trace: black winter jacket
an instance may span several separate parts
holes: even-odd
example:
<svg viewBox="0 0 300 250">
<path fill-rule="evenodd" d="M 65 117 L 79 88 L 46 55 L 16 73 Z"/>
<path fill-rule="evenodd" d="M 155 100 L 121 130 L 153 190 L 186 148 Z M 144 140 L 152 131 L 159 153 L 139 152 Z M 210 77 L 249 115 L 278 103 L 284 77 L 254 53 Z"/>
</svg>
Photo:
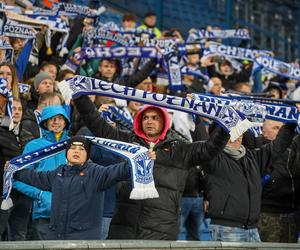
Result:
<svg viewBox="0 0 300 250">
<path fill-rule="evenodd" d="M 265 168 L 271 164 L 271 162 L 282 156 L 282 155 L 293 139 L 295 126 L 289 124 L 282 127 L 276 139 L 272 142 L 254 150 L 246 150 L 246 155 L 239 160 L 235 160 L 227 154 L 223 152 L 206 164 L 202 165 L 207 173 L 207 187 L 206 187 L 209 204 L 208 217 L 212 218 L 212 224 L 216 224 L 225 226 L 245 228 L 255 228 L 258 222 L 261 204 L 261 196 L 262 190 L 261 175 Z"/>
<path fill-rule="evenodd" d="M 297 136 L 293 141 L 289 148 L 284 152 L 284 154 L 265 169 L 262 176 L 270 175 L 270 179 L 265 184 L 263 188 L 262 197 L 262 212 L 277 213 L 291 213 L 296 211 L 296 190 L 299 189 L 300 165 L 299 166 L 300 158 L 300 136 Z"/>
<path fill-rule="evenodd" d="M 156 158 L 153 172 L 155 184 L 159 194 L 159 198 L 142 200 L 131 200 L 128 198 L 132 188 L 130 181 L 121 182 L 117 189 L 117 200 L 116 211 L 111 222 L 109 234 L 109 239 L 141 239 L 164 240 L 176 240 L 178 235 L 179 221 L 179 208 L 189 167 L 198 165 L 202 162 L 207 160 L 221 152 L 228 140 L 229 136 L 219 126 L 216 135 L 206 142 L 202 142 L 188 143 L 183 141 L 172 131 L 168 132 L 165 140 L 160 142 L 155 145 Z M 134 143 L 147 147 L 150 147 L 144 140 L 132 132 L 125 132 L 113 128 L 104 121 L 94 107 L 94 106 L 87 96 L 82 96 L 74 100 L 76 106 L 86 125 L 95 136 L 114 139 L 116 140 Z"/>
<path fill-rule="evenodd" d="M 37 122 L 36 117 L 33 110 L 31 109 L 27 109 L 22 118 L 21 124 L 22 128 L 21 132 L 20 130 L 20 135 L 22 138 L 22 145 L 23 147 L 30 141 L 37 138 L 40 138 L 40 128 Z"/>
<path fill-rule="evenodd" d="M 3 184 L 2 186 L 3 180 L 4 166 L 6 162 L 13 158 L 22 154 L 22 150 L 21 143 L 16 135 L 11 131 L 9 131 L 7 127 L 4 127 L 0 126 L 0 182 L 1 180 L 0 191 L 2 195 L 3 188 Z"/>
<path fill-rule="evenodd" d="M 65 240 L 93 240 L 100 239 L 102 214 L 99 211 L 102 199 L 101 192 L 116 184 L 118 180 L 126 179 L 130 177 L 130 171 L 127 163 L 121 163 L 104 167 L 87 161 L 83 166 L 73 166 L 63 165 L 52 171 L 44 172 L 40 172 L 26 169 L 15 173 L 14 177 L 23 182 L 37 187 L 43 190 L 52 192 L 52 203 L 50 223 L 49 227 L 51 232 L 48 239 Z"/>
</svg>

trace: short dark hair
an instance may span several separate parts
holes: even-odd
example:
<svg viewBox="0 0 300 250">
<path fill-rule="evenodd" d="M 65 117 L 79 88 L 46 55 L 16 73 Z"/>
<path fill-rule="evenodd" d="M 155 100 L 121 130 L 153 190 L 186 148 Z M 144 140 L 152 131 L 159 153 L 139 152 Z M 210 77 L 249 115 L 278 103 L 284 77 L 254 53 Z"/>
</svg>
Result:
<svg viewBox="0 0 300 250">
<path fill-rule="evenodd" d="M 122 19 L 123 23 L 125 21 L 130 21 L 137 22 L 137 18 L 135 14 L 131 13 L 127 13 L 126 15 L 125 13 Z"/>
<path fill-rule="evenodd" d="M 39 70 L 40 69 L 41 70 L 45 67 L 49 65 L 51 65 L 55 66 L 58 71 L 57 63 L 49 61 L 44 61 L 40 66 Z"/>
<path fill-rule="evenodd" d="M 68 69 L 64 69 L 66 70 L 62 70 L 58 73 L 57 77 L 57 81 L 59 82 L 63 81 L 66 75 L 69 74 L 73 74 L 74 76 L 74 72 Z"/>
</svg>

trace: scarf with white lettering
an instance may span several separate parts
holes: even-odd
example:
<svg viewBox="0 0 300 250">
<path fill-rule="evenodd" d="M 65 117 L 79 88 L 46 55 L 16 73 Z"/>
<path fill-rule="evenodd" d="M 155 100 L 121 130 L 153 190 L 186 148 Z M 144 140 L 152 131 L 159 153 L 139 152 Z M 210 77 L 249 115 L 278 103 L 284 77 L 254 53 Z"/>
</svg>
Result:
<svg viewBox="0 0 300 250">
<path fill-rule="evenodd" d="M 7 20 L 4 26 L 3 27 L 3 35 L 5 36 L 12 37 L 16 37 L 26 39 L 35 38 L 37 33 L 34 31 L 33 26 L 29 25 L 22 24 L 16 21 L 11 20 Z"/>
<path fill-rule="evenodd" d="M 2 78 L 0 78 L 0 94 L 1 94 L 8 98 L 8 103 L 6 104 L 6 108 L 8 115 L 9 119 L 8 124 L 9 130 L 12 130 L 14 126 L 13 121 L 13 95 L 12 90 L 9 90 L 5 87 L 7 86 L 7 82 L 6 79 Z M 2 118 L 2 123 L 4 122 L 6 116 L 4 115 Z M 6 125 L 7 124 L 2 124 L 4 125 Z"/>
<path fill-rule="evenodd" d="M 237 110 L 242 113 L 247 117 L 254 117 L 258 118 L 274 120 L 279 121 L 286 123 L 298 123 L 299 117 L 299 113 L 296 107 L 290 105 L 271 102 L 266 102 L 267 98 L 263 101 L 252 98 L 241 96 L 216 96 L 205 94 L 192 94 L 192 99 L 204 101 L 208 101 L 230 106 L 235 108 Z M 268 99 L 271 101 L 273 99 Z"/>
<path fill-rule="evenodd" d="M 217 43 L 210 43 L 208 48 L 203 50 L 203 59 L 201 58 L 202 61 L 209 56 L 220 55 L 220 54 L 225 56 L 228 57 L 237 59 L 244 60 L 254 61 L 258 55 L 263 54 L 269 53 L 268 51 L 262 50 L 249 49 L 240 47 L 229 46 Z"/>
<path fill-rule="evenodd" d="M 154 161 L 149 158 L 148 149 L 138 145 L 101 138 L 86 136 L 92 143 L 98 147 L 102 148 L 123 157 L 128 160 L 131 170 L 132 186 L 132 190 L 130 194 L 130 199 L 135 199 L 137 200 L 142 199 L 157 198 L 159 195 L 155 187 L 153 176 L 153 169 Z M 30 165 L 62 152 L 66 148 L 67 140 L 41 148 L 41 149 L 16 157 L 10 160 L 9 164 L 4 174 L 3 189 L 3 201 L 1 205 L 1 209 L 9 209 L 12 203 L 9 197 L 12 187 L 13 175 L 15 172 L 23 169 Z"/>
<path fill-rule="evenodd" d="M 218 30 L 213 30 L 209 31 L 204 29 L 197 29 L 199 30 L 195 30 L 188 35 L 187 41 L 191 42 L 206 39 L 226 39 L 230 38 L 237 39 L 247 39 L 247 40 L 251 39 L 249 34 L 248 30 L 244 29 L 238 29 Z"/>
<path fill-rule="evenodd" d="M 58 15 L 73 16 L 75 16 L 79 15 L 91 18 L 94 18 L 99 16 L 106 11 L 106 8 L 103 6 L 101 6 L 97 9 L 92 9 L 86 6 L 68 3 L 57 3 L 59 2 L 55 3 L 54 2 L 54 6 L 58 8 Z"/>
<path fill-rule="evenodd" d="M 58 83 L 58 87 L 63 95 L 66 102 L 68 103 L 71 99 L 81 95 L 99 95 L 135 101 L 147 104 L 150 104 L 167 108 L 186 112 L 206 117 L 214 120 L 222 126 L 225 130 L 229 132 L 232 140 L 236 139 L 253 125 L 243 116 L 243 115 L 232 108 L 221 104 L 210 102 L 197 101 L 179 97 L 156 93 L 149 92 L 129 87 L 107 82 L 92 78 L 80 76 L 76 76 L 65 81 Z"/>
<path fill-rule="evenodd" d="M 144 47 L 132 46 L 128 47 L 122 46 L 109 47 L 103 46 L 97 46 L 95 47 L 85 47 L 81 48 L 81 51 L 77 53 L 73 53 L 72 57 L 75 57 L 80 63 L 84 60 L 96 59 L 111 58 L 136 58 L 134 57 L 143 58 L 161 58 L 161 54 L 157 51 L 156 47 Z M 66 66 L 75 73 L 79 65 L 75 63 L 69 57 L 65 63 Z"/>
<path fill-rule="evenodd" d="M 296 67 L 293 65 L 265 55 L 261 55 L 255 59 L 255 62 L 253 71 L 254 73 L 263 68 L 269 71 L 278 75 L 293 79 L 300 81 L 300 68 Z"/>
<path fill-rule="evenodd" d="M 22 83 L 18 83 L 19 94 L 20 93 L 28 93 L 30 89 L 30 85 Z"/>
</svg>

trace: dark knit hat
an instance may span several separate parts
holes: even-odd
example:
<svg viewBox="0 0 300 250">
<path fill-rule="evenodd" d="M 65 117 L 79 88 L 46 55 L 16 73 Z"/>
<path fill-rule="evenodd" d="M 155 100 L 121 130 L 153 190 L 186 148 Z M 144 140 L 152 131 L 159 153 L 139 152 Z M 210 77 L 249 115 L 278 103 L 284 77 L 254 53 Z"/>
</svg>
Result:
<svg viewBox="0 0 300 250">
<path fill-rule="evenodd" d="M 90 155 L 91 144 L 89 140 L 83 136 L 72 136 L 68 141 L 66 147 L 66 156 L 69 149 L 70 149 L 71 145 L 79 145 L 84 147 L 87 153 L 87 160 L 89 159 Z"/>
</svg>

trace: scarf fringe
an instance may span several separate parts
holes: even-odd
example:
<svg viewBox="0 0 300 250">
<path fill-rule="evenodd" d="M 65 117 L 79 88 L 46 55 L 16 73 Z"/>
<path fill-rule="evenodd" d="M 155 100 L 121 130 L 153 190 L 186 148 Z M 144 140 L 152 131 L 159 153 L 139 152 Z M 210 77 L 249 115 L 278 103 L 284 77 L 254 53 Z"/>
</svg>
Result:
<svg viewBox="0 0 300 250">
<path fill-rule="evenodd" d="M 11 198 L 7 198 L 9 199 L 4 199 L 1 204 L 1 210 L 7 210 L 11 208 L 12 206 L 13 208 L 13 203 Z"/>
<path fill-rule="evenodd" d="M 145 199 L 150 199 L 157 198 L 160 196 L 155 188 L 156 187 L 150 186 L 152 187 L 148 187 L 137 189 L 139 188 L 133 188 L 130 194 L 130 199 L 138 200 Z"/>
</svg>

